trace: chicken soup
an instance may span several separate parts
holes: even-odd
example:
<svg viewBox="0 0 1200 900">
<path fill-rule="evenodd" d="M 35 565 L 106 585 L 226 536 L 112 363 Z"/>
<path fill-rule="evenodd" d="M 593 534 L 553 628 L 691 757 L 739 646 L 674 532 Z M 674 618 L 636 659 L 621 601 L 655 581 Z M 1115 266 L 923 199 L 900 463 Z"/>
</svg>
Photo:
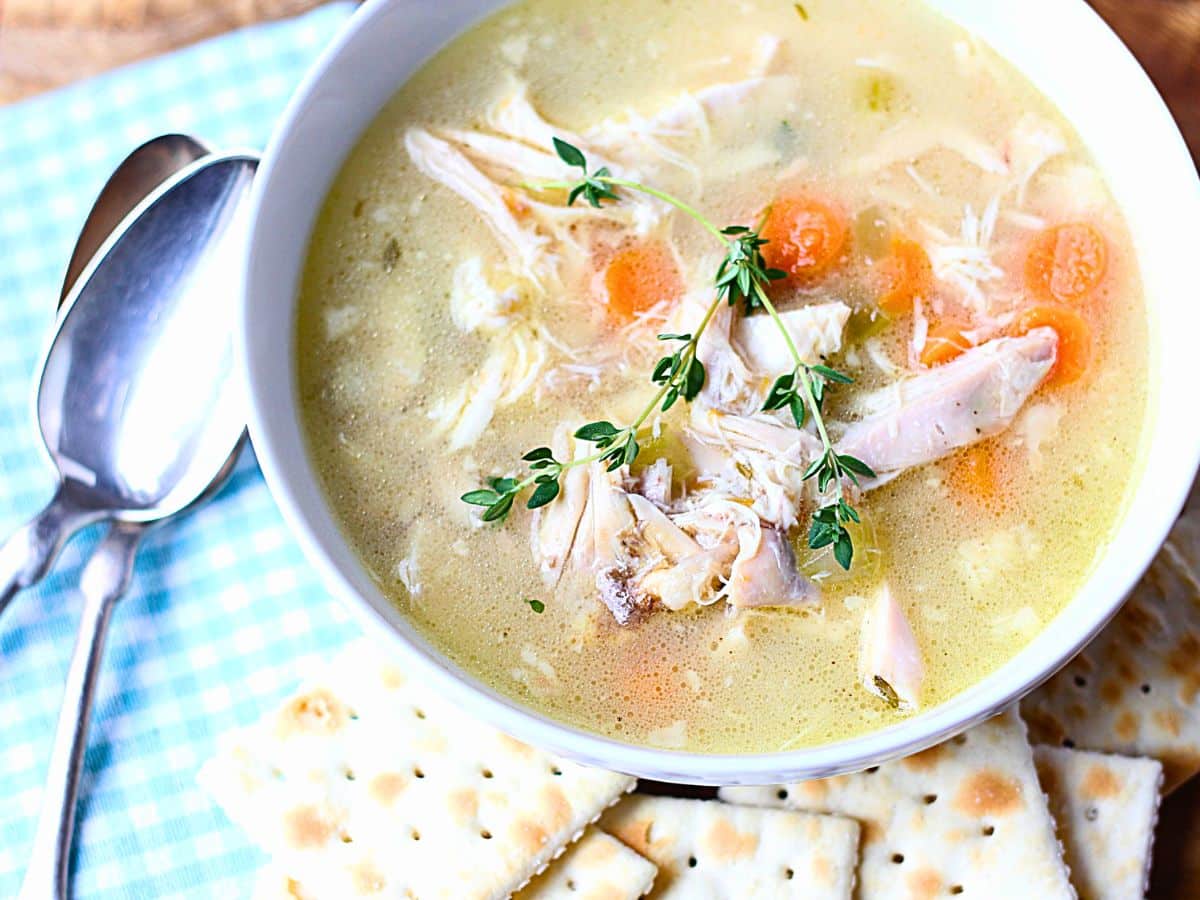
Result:
<svg viewBox="0 0 1200 900">
<path fill-rule="evenodd" d="M 569 725 L 639 744 L 703 752 L 776 752 L 863 734 L 940 704 L 1009 660 L 1069 601 L 1105 549 L 1132 485 L 1145 430 L 1148 330 L 1135 259 L 1121 215 L 1073 128 L 1013 67 L 963 31 L 911 0 L 527 1 L 511 5 L 446 46 L 401 88 L 349 157 L 319 216 L 302 285 L 297 347 L 302 413 L 315 467 L 343 531 L 380 587 L 428 640 L 461 668 L 502 693 Z"/>
</svg>

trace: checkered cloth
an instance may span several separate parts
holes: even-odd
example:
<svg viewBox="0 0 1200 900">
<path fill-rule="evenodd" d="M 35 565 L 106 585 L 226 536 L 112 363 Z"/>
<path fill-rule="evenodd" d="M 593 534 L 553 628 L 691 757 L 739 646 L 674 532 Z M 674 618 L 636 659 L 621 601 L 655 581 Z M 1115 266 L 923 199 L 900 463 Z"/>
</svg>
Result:
<svg viewBox="0 0 1200 900">
<path fill-rule="evenodd" d="M 262 858 L 196 787 L 195 770 L 212 754 L 216 736 L 253 720 L 288 688 L 311 660 L 358 634 L 339 606 L 324 593 L 286 530 L 249 453 L 224 491 L 210 505 L 146 537 L 132 586 L 113 619 L 92 725 L 75 840 L 74 893 L 76 897 L 246 896 Z M 352 10 L 338 3 L 289 22 L 255 27 L 0 110 L 0 532 L 11 532 L 51 496 L 52 477 L 39 448 L 29 402 L 34 368 L 50 328 L 66 262 L 90 204 L 115 165 L 144 139 L 169 130 L 193 133 L 218 146 L 260 146 L 303 71 Z M 27 859 L 79 607 L 76 587 L 82 563 L 99 536 L 95 527 L 72 541 L 45 583 L 18 596 L 0 622 L 0 897 L 15 897 Z"/>
</svg>

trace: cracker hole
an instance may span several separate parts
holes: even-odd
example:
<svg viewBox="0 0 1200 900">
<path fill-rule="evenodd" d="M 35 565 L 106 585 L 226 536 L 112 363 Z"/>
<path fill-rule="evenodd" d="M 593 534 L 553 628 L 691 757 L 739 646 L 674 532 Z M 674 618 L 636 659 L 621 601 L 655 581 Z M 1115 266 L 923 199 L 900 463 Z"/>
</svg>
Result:
<svg viewBox="0 0 1200 900">
<path fill-rule="evenodd" d="M 1073 680 L 1076 687 L 1082 688 L 1087 686 L 1087 679 L 1084 677 L 1079 675 L 1075 675 Z"/>
<path fill-rule="evenodd" d="M 879 771 L 879 766 L 874 766 L 865 770 L 865 774 L 873 774 Z"/>
<path fill-rule="evenodd" d="M 491 769 L 486 768 L 481 771 L 483 779 L 490 779 L 494 778 L 494 774 Z"/>
<path fill-rule="evenodd" d="M 788 791 L 785 789 L 779 789 L 776 793 L 777 799 L 782 800 L 786 800 L 788 797 Z"/>
<path fill-rule="evenodd" d="M 1075 748 L 1076 744 L 1072 739 L 1068 738 L 1064 738 L 1061 743 L 1063 747 L 1070 749 Z"/>
<path fill-rule="evenodd" d="M 566 886 L 568 890 L 573 892 L 577 890 L 576 883 L 571 879 L 567 879 Z"/>
<path fill-rule="evenodd" d="M 958 895 L 964 893 L 964 889 L 962 885 L 955 885 L 950 888 L 950 894 L 954 895 Z"/>
<path fill-rule="evenodd" d="M 480 831 L 480 837 L 485 840 L 491 840 L 493 836 L 491 832 L 485 829 Z"/>
<path fill-rule="evenodd" d="M 689 856 L 687 863 L 689 868 L 696 868 L 698 864 L 698 859 L 694 856 Z"/>
<path fill-rule="evenodd" d="M 1089 806 L 1085 811 L 1084 816 L 1087 821 L 1092 822 L 1096 821 L 1099 816 L 1099 811 L 1097 807 L 1093 806 Z"/>
<path fill-rule="evenodd" d="M 1151 685 L 1147 684 L 1143 684 L 1139 687 L 1142 693 L 1147 695 L 1151 693 Z"/>
<path fill-rule="evenodd" d="M 892 863 L 897 864 L 902 864 L 905 858 L 902 854 L 898 853 L 894 853 L 891 857 Z"/>
<path fill-rule="evenodd" d="M 927 805 L 931 805 L 937 801 L 938 797 L 936 794 L 928 794 L 923 796 L 923 802 Z"/>
<path fill-rule="evenodd" d="M 991 825 L 987 825 L 982 828 L 982 835 L 990 837 L 995 833 L 995 828 Z"/>
<path fill-rule="evenodd" d="M 794 870 L 790 868 L 786 868 L 784 871 L 784 878 L 787 880 L 791 880 L 794 878 L 795 874 Z"/>
</svg>

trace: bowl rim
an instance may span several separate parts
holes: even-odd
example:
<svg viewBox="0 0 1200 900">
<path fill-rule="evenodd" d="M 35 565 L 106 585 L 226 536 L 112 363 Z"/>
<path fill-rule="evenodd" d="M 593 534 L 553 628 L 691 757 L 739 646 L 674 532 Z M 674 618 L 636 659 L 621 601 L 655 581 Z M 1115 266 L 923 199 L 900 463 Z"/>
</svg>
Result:
<svg viewBox="0 0 1200 900">
<path fill-rule="evenodd" d="M 282 434 L 288 416 L 279 414 L 281 395 L 297 429 L 297 384 L 284 384 L 266 349 L 273 337 L 261 326 L 259 286 L 269 293 L 272 279 L 279 281 L 264 250 L 273 240 L 263 212 L 277 188 L 281 159 L 331 71 L 341 64 L 364 30 L 378 27 L 383 16 L 405 0 L 366 0 L 309 69 L 276 126 L 260 164 L 250 200 L 251 235 L 237 339 L 238 355 L 247 377 L 250 434 L 265 480 L 289 527 L 324 584 L 353 611 L 364 631 L 397 653 L 443 695 L 472 714 L 527 742 L 588 764 L 660 780 L 696 784 L 757 784 L 799 780 L 858 770 L 930 747 L 1005 709 L 1058 671 L 1110 621 L 1159 549 L 1185 500 L 1200 457 L 1200 425 L 1186 427 L 1177 468 L 1157 477 L 1154 489 L 1159 509 L 1139 532 L 1139 543 L 1126 553 L 1130 562 L 1106 585 L 1107 603 L 1096 609 L 1071 641 L 1044 651 L 1042 661 L 1008 684 L 998 677 L 1027 655 L 1049 631 L 1049 621 L 1034 640 L 1009 661 L 951 699 L 902 722 L 846 739 L 804 748 L 761 753 L 704 754 L 630 744 L 585 731 L 532 710 L 489 687 L 453 665 L 412 629 L 365 597 L 363 571 L 351 576 L 345 561 L 335 561 L 300 495 L 315 488 L 320 478 L 306 455 L 296 464 L 294 443 Z M 1200 219 L 1200 182 L 1179 130 L 1158 93 L 1125 46 L 1084 0 L 1039 0 L 1091 30 L 1095 51 L 1128 69 L 1129 89 L 1154 117 L 1159 158 L 1179 176 L 1182 199 Z M 294 328 L 295 290 L 285 299 L 276 287 L 276 302 L 289 303 Z M 932 0 L 936 11 L 964 0 Z M 474 0 L 474 6 L 497 9 L 505 3 Z M 1146 438 L 1157 434 L 1159 422 L 1146 423 Z M 373 111 L 362 118 L 362 129 L 376 118 Z M 293 332 L 286 353 L 295 356 Z M 1145 487 L 1145 476 L 1139 473 L 1134 484 Z M 307 484 L 293 472 L 303 468 Z M 1078 592 L 1063 610 L 1079 602 Z M 340 164 L 327 174 L 331 180 Z"/>
</svg>

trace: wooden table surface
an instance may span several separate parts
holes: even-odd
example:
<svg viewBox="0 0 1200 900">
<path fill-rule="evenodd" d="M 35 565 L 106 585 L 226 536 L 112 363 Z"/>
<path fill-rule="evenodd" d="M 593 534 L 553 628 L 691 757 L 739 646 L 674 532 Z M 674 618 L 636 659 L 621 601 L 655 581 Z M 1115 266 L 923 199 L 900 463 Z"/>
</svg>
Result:
<svg viewBox="0 0 1200 900">
<path fill-rule="evenodd" d="M 296 14 L 319 4 L 322 0 L 0 0 L 0 103 L 13 101 L 130 61 L 152 55 L 243 25 Z M 1152 76 L 1183 129 L 1195 158 L 1200 159 L 1200 0 L 1090 0 L 1097 9 L 1132 48 Z M 1166 800 L 1158 833 L 1152 896 L 1156 900 L 1191 900 L 1200 896 L 1200 779 L 1196 779 Z"/>
</svg>

